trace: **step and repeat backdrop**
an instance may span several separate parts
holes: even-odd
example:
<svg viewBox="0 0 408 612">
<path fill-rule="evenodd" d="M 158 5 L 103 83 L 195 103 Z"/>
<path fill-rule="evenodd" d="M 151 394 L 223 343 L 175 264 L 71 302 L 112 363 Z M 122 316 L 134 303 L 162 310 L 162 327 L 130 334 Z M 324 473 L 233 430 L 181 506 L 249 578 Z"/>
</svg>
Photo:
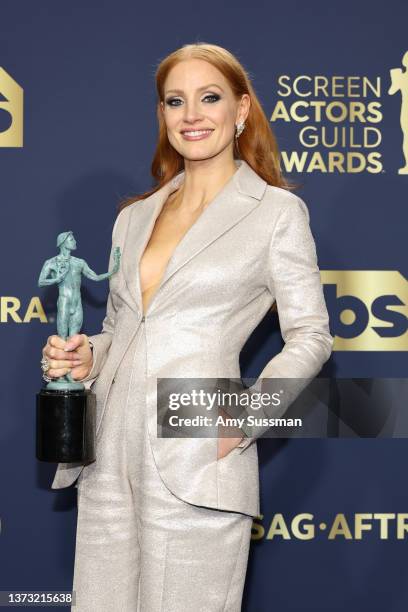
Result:
<svg viewBox="0 0 408 612">
<path fill-rule="evenodd" d="M 368 383 L 377 379 L 400 380 L 400 400 L 406 403 L 407 347 L 408 110 L 408 4 L 396 1 L 386 4 L 376 0 L 330 6 L 322 2 L 225 2 L 136 3 L 132 1 L 36 2 L 5 0 L 0 5 L 0 267 L 1 410 L 0 415 L 0 590 L 71 590 L 76 526 L 76 488 L 50 490 L 56 466 L 35 459 L 35 397 L 43 385 L 40 366 L 41 350 L 48 336 L 56 332 L 56 287 L 39 288 L 37 282 L 44 261 L 56 255 L 56 236 L 72 229 L 78 244 L 77 252 L 97 273 L 106 272 L 117 205 L 123 199 L 151 188 L 150 165 L 157 137 L 154 78 L 155 65 L 167 54 L 186 43 L 202 41 L 218 44 L 233 52 L 248 71 L 280 145 L 284 175 L 299 184 L 296 192 L 308 205 L 335 345 L 320 376 L 363 380 L 360 399 L 351 406 L 354 418 L 361 402 L 367 411 Z M 306 439 L 263 439 L 258 442 L 261 488 L 261 514 L 254 522 L 243 607 L 246 612 L 285 612 L 291 610 L 404 612 L 408 605 L 408 490 L 406 478 L 408 439 L 374 430 L 372 434 Z M 242 378 L 256 377 L 267 361 L 283 347 L 277 315 L 271 312 L 256 329 L 241 353 Z M 105 313 L 108 283 L 83 280 L 84 333 L 98 334 Z M 387 393 L 380 399 L 387 407 Z"/>
</svg>

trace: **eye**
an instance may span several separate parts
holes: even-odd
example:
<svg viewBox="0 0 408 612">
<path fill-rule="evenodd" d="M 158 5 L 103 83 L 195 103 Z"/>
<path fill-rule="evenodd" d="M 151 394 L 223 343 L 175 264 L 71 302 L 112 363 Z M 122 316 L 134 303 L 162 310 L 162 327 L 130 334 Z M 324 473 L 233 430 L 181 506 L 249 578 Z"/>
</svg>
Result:
<svg viewBox="0 0 408 612">
<path fill-rule="evenodd" d="M 178 106 L 178 104 L 173 104 L 173 102 L 176 102 L 180 101 L 180 98 L 176 98 L 172 97 L 166 100 L 166 104 L 170 106 Z"/>
<path fill-rule="evenodd" d="M 166 100 L 166 104 L 169 106 L 179 106 L 182 101 L 180 98 L 176 97 L 171 97 L 167 99 Z M 220 95 L 216 94 L 206 94 L 208 95 L 204 96 L 203 100 L 210 100 L 210 103 L 214 103 L 220 99 Z"/>
<path fill-rule="evenodd" d="M 209 94 L 204 97 L 204 101 L 206 99 L 211 98 L 213 102 L 211 103 L 218 101 L 220 98 L 221 97 L 217 94 Z"/>
</svg>

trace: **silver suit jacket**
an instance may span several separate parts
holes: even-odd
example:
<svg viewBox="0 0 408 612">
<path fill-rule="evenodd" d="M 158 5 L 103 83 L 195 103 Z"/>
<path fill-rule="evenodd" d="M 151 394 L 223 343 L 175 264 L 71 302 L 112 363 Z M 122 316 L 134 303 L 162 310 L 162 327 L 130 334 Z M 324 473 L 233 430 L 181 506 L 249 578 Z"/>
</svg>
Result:
<svg viewBox="0 0 408 612">
<path fill-rule="evenodd" d="M 269 185 L 244 160 L 235 160 L 238 169 L 179 242 L 167 266 L 158 289 L 148 305 L 144 321 L 147 353 L 146 403 L 150 438 L 156 464 L 163 482 L 174 495 L 189 503 L 216 509 L 240 512 L 254 517 L 260 515 L 258 453 L 255 435 L 217 461 L 217 438 L 162 438 L 157 436 L 157 378 L 240 378 L 239 355 L 248 338 L 276 300 L 281 331 L 285 344 L 282 350 L 267 363 L 258 378 L 314 378 L 331 355 L 333 340 L 329 328 L 329 319 L 323 293 L 314 240 L 310 229 L 308 209 L 303 200 L 287 190 Z M 139 272 L 139 262 L 153 230 L 155 221 L 170 193 L 181 185 L 184 175 L 182 171 L 149 197 L 131 204 L 120 212 L 113 227 L 110 268 L 113 264 L 113 248 L 119 246 L 122 254 L 120 271 L 111 277 L 107 308 L 101 333 L 89 337 L 94 346 L 94 362 L 89 376 L 84 379 L 87 388 L 92 387 L 97 399 L 97 436 L 106 409 L 114 410 L 116 405 L 109 405 L 110 390 L 125 353 L 142 322 L 142 301 Z M 80 474 L 84 465 L 76 463 L 59 463 L 52 485 L 54 489 L 70 486 Z"/>
</svg>

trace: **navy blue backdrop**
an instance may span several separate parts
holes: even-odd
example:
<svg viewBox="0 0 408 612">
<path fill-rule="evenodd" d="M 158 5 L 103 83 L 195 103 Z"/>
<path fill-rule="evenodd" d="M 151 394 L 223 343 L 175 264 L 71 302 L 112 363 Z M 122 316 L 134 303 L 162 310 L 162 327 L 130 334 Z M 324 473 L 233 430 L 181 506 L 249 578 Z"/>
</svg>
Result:
<svg viewBox="0 0 408 612">
<path fill-rule="evenodd" d="M 40 290 L 36 284 L 43 261 L 53 255 L 56 234 L 72 228 L 80 248 L 78 252 L 98 273 L 106 270 L 116 206 L 121 198 L 150 188 L 150 164 L 156 140 L 154 69 L 160 59 L 183 44 L 199 40 L 219 44 L 234 52 L 249 71 L 264 108 L 276 132 L 288 177 L 301 182 L 298 192 L 308 205 L 336 345 L 321 375 L 344 377 L 405 377 L 407 370 L 407 254 L 406 245 L 408 176 L 397 173 L 404 163 L 400 114 L 408 89 L 389 94 L 392 69 L 399 69 L 408 45 L 407 30 L 408 6 L 405 1 L 317 2 L 217 2 L 137 3 L 130 0 L 73 2 L 3 0 L 0 7 L 0 102 L 1 291 L 0 332 L 1 349 L 0 487 L 0 590 L 70 590 L 72 583 L 76 518 L 76 489 L 49 490 L 55 467 L 34 460 L 35 395 L 41 386 L 39 362 L 46 337 L 55 332 L 56 290 Z M 261 465 L 262 517 L 255 521 L 243 607 L 244 612 L 303 610 L 405 612 L 408 605 L 406 536 L 398 537 L 396 517 L 408 512 L 405 462 L 408 448 L 406 439 L 315 440 L 262 440 L 258 445 Z M 276 319 L 271 315 L 264 320 L 242 352 L 242 376 L 255 376 L 282 344 Z M 99 333 L 106 306 L 107 283 L 84 282 L 83 296 L 85 313 L 83 332 Z M 350 295 L 358 300 L 368 318 L 361 328 L 350 307 Z M 381 538 L 378 514 L 393 513 L 388 533 Z M 328 535 L 336 518 L 348 524 L 349 534 Z M 306 540 L 304 521 L 328 524 Z M 373 527 L 358 538 L 358 521 L 365 512 Z M 25 93 L 19 103 L 18 87 L 9 87 L 12 79 Z M 363 115 L 353 120 L 356 102 Z M 322 104 L 322 118 L 316 114 L 316 101 Z M 12 120 L 22 133 L 10 133 Z M 336 134 L 346 140 L 330 146 Z M 342 312 L 337 299 L 347 295 Z M 394 323 L 389 311 L 402 313 Z M 382 314 L 374 307 L 383 304 Z"/>
</svg>

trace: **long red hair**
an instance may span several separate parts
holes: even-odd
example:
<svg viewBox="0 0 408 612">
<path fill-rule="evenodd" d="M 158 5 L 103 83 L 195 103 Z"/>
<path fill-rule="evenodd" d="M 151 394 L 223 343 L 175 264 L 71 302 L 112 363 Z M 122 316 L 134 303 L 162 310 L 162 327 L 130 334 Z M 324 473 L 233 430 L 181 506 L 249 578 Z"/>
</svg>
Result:
<svg viewBox="0 0 408 612">
<path fill-rule="evenodd" d="M 269 184 L 290 190 L 295 189 L 297 185 L 291 184 L 283 176 L 280 163 L 280 153 L 275 136 L 252 85 L 248 73 L 234 55 L 224 48 L 217 45 L 197 42 L 198 43 L 187 44 L 171 53 L 159 63 L 155 73 L 156 87 L 158 98 L 156 111 L 159 130 L 158 140 L 151 166 L 151 173 L 157 183 L 153 188 L 141 194 L 128 197 L 119 204 L 118 213 L 124 208 L 134 202 L 152 195 L 184 168 L 184 159 L 173 147 L 168 140 L 166 127 L 159 103 L 164 102 L 164 84 L 171 69 L 180 62 L 190 59 L 199 59 L 207 61 L 219 70 L 227 80 L 237 99 L 247 93 L 250 97 L 251 103 L 244 130 L 238 139 L 234 139 L 234 158 L 243 159 L 251 166 L 253 170 Z"/>
</svg>

